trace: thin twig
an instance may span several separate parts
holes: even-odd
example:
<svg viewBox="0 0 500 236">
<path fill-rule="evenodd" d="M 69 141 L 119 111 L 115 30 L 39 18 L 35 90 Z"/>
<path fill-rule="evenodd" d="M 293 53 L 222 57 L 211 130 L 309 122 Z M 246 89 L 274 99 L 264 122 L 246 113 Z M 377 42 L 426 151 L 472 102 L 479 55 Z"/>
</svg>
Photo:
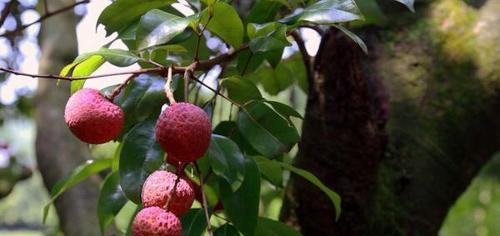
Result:
<svg viewBox="0 0 500 236">
<path fill-rule="evenodd" d="M 200 178 L 200 189 L 202 196 L 202 204 L 204 211 L 205 216 L 207 224 L 207 231 L 210 236 L 213 236 L 212 228 L 211 226 L 210 219 L 210 215 L 208 211 L 208 206 L 206 196 L 204 189 L 204 179 L 199 168 L 199 167 L 196 162 L 194 162 L 194 166 Z"/>
<path fill-rule="evenodd" d="M 166 96 L 168 99 L 171 105 L 175 103 L 176 103 L 174 96 L 171 89 L 172 77 L 172 67 L 170 67 L 169 66 L 168 71 L 167 81 L 164 87 Z"/>
<path fill-rule="evenodd" d="M 184 74 L 184 102 L 188 102 L 189 98 L 189 81 L 191 76 L 192 78 L 192 74 L 196 68 L 198 64 L 198 61 L 195 61 L 187 67 L 186 68 Z"/>
<path fill-rule="evenodd" d="M 197 38 L 197 43 L 195 53 L 193 59 L 193 61 L 198 61 L 199 59 L 199 52 L 200 48 L 201 38 L 208 25 L 213 17 L 213 15 L 209 15 L 209 17 L 206 24 L 204 25 L 202 29 L 197 35 L 198 39 Z"/>
<path fill-rule="evenodd" d="M 166 72 L 164 68 L 150 68 L 131 71 L 118 72 L 114 73 L 87 76 L 79 77 L 62 76 L 56 75 L 45 75 L 31 74 L 18 71 L 11 69 L 4 68 L 0 68 L 0 71 L 3 71 L 12 74 L 29 77 L 36 78 L 49 79 L 53 79 L 71 81 L 84 80 L 89 79 L 93 79 L 122 75 L 135 74 L 140 75 L 138 74 L 155 73 L 164 73 Z M 180 73 L 180 71 L 184 72 L 183 68 L 179 68 L 177 72 L 178 73 Z"/>
<path fill-rule="evenodd" d="M 82 4 L 86 4 L 90 2 L 90 0 L 82 0 L 68 6 L 64 7 L 61 8 L 52 12 L 47 13 L 43 15 L 38 19 L 32 22 L 18 27 L 12 31 L 9 31 L 2 34 L 1 33 L 0 37 L 12 36 L 10 35 L 16 34 L 35 24 L 39 23 L 55 15 L 71 10 L 77 6 Z"/>
<path fill-rule="evenodd" d="M 0 66 L 0 70 L 11 74 L 35 78 L 49 79 L 53 79 L 71 81 L 91 79 L 114 76 L 132 74 L 138 74 L 154 73 L 163 75 L 167 75 L 167 68 L 163 67 L 146 68 L 138 70 L 130 71 L 119 72 L 106 74 L 76 77 L 55 75 L 45 75 L 31 74 L 22 72 L 7 68 L 1 68 Z M 173 66 L 173 74 L 184 74 L 186 70 L 197 71 L 201 71 L 209 69 L 215 65 L 232 59 L 240 52 L 249 47 L 246 45 L 239 49 L 234 51 L 230 53 L 223 54 L 214 58 L 207 60 L 197 62 L 193 68 L 193 64 L 187 67 Z"/>
<path fill-rule="evenodd" d="M 217 95 L 218 95 L 223 98 L 232 103 L 236 106 L 240 108 L 243 108 L 242 105 L 241 105 L 233 100 L 226 96 L 222 93 L 219 91 L 214 89 L 208 85 L 206 84 L 202 81 L 193 76 L 191 76 L 191 79 L 195 81 L 208 89 Z"/>
<path fill-rule="evenodd" d="M 306 72 L 307 80 L 311 86 L 313 78 L 312 64 L 312 62 L 311 58 L 307 52 L 304 41 L 298 32 L 299 31 L 295 31 L 291 32 L 291 34 L 292 38 L 293 37 L 297 44 L 300 52 L 302 56 L 303 63 L 306 68 Z"/>
<path fill-rule="evenodd" d="M 128 85 L 130 81 L 136 78 L 137 76 L 136 74 L 132 74 L 131 76 L 126 79 L 126 80 L 113 90 L 111 94 L 108 97 L 107 95 L 108 100 L 113 101 L 116 96 L 120 94 L 123 89 Z"/>
<path fill-rule="evenodd" d="M 0 27 L 2 27 L 7 17 L 11 11 L 13 7 L 17 1 L 16 0 L 12 0 L 5 4 L 5 5 L 1 13 L 0 18 Z"/>
</svg>

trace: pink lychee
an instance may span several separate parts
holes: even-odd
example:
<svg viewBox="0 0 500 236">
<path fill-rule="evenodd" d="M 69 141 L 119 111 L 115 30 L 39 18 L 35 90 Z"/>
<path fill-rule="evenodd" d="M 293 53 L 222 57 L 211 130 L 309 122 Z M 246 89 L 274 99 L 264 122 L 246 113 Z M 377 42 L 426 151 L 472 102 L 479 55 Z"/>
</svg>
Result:
<svg viewBox="0 0 500 236">
<path fill-rule="evenodd" d="M 162 112 L 156 124 L 156 137 L 158 142 L 168 155 L 173 156 L 178 160 L 182 162 L 191 162 L 196 160 L 204 155 L 209 145 L 211 134 L 211 126 L 210 121 L 206 113 L 200 108 L 192 104 L 186 103 L 175 103 Z"/>
<path fill-rule="evenodd" d="M 141 197 L 142 199 L 143 206 L 148 207 L 155 206 L 163 208 L 173 213 L 178 216 L 182 216 L 184 214 L 190 209 L 195 197 L 194 191 L 192 187 L 183 177 L 179 177 L 173 173 L 166 171 L 155 171 L 147 178 L 143 185 Z M 173 189 L 178 178 L 178 182 L 175 191 L 175 196 Z"/>
<path fill-rule="evenodd" d="M 182 233 L 182 226 L 180 221 L 178 217 L 173 214 L 158 207 L 148 207 L 143 209 L 136 215 L 132 225 L 132 230 L 133 236 L 180 236 Z"/>
<path fill-rule="evenodd" d="M 115 139 L 121 131 L 124 125 L 124 113 L 121 108 L 104 97 L 98 90 L 87 88 L 83 88 L 72 95 L 66 104 L 64 117 L 67 125 L 73 134 L 81 140 L 90 144 L 101 144 Z"/>
</svg>

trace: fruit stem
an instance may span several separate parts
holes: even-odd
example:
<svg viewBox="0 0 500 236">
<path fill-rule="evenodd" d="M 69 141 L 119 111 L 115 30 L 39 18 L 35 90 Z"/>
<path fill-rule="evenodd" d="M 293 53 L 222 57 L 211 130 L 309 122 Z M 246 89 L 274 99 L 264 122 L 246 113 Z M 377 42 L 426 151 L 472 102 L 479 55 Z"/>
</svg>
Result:
<svg viewBox="0 0 500 236">
<path fill-rule="evenodd" d="M 114 98 L 121 93 L 122 90 L 127 86 L 130 81 L 134 79 L 137 75 L 136 74 L 132 74 L 131 76 L 127 78 L 124 82 L 114 89 L 110 95 L 105 97 L 110 101 L 113 102 Z"/>
<path fill-rule="evenodd" d="M 176 103 L 173 93 L 171 89 L 172 77 L 172 67 L 171 65 L 168 69 L 168 72 L 167 81 L 164 87 L 165 92 L 166 96 L 168 99 L 171 105 Z"/>
</svg>

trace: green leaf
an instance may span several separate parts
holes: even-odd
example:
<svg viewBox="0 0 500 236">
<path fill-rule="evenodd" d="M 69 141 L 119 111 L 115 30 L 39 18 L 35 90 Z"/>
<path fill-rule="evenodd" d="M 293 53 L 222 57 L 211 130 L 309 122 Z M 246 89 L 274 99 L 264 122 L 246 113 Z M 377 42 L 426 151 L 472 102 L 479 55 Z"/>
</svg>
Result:
<svg viewBox="0 0 500 236">
<path fill-rule="evenodd" d="M 113 159 L 99 159 L 95 160 L 89 160 L 83 164 L 74 169 L 68 176 L 60 180 L 55 184 L 50 193 L 51 197 L 50 201 L 44 206 L 43 213 L 43 222 L 45 222 L 51 204 L 63 193 L 72 187 L 81 182 L 85 180 L 89 177 L 103 170 L 110 168 L 112 164 Z"/>
<path fill-rule="evenodd" d="M 227 223 L 225 224 L 214 231 L 214 236 L 240 236 L 240 234 L 239 232 L 234 226 Z M 261 235 L 256 235 L 259 236 Z M 262 236 L 264 236 L 263 234 Z"/>
<path fill-rule="evenodd" d="M 305 170 L 298 168 L 286 163 L 278 162 L 276 162 L 284 168 L 302 177 L 319 188 L 320 189 L 328 196 L 334 205 L 334 206 L 336 210 L 336 217 L 337 221 L 340 216 L 341 210 L 341 199 L 339 195 L 335 192 L 326 186 L 315 176 L 311 173 Z"/>
<path fill-rule="evenodd" d="M 386 23 L 387 19 L 385 15 L 380 8 L 379 4 L 375 1 L 371 0 L 355 0 L 358 7 L 365 18 L 364 24 L 376 24 L 381 25 L 385 23 Z"/>
<path fill-rule="evenodd" d="M 235 48 L 237 48 L 242 44 L 244 35 L 244 29 L 243 24 L 238 14 L 234 8 L 230 5 L 221 1 L 219 1 L 213 5 L 213 15 L 212 20 L 208 21 L 210 12 L 209 8 L 202 13 L 201 22 L 202 24 L 207 26 L 207 29 L 218 36 L 224 41 Z"/>
<path fill-rule="evenodd" d="M 236 77 L 230 77 L 222 80 L 222 85 L 227 89 L 229 97 L 236 102 L 240 104 L 244 104 L 251 100 L 261 99 L 262 95 L 256 86 L 251 81 L 243 79 Z"/>
<path fill-rule="evenodd" d="M 230 139 L 223 136 L 217 135 L 212 135 L 211 141 L 207 153 L 212 169 L 216 175 L 221 177 L 225 179 L 231 186 L 232 190 L 235 191 L 240 187 L 244 179 L 244 174 L 245 170 L 244 159 L 243 155 L 236 144 Z"/>
<path fill-rule="evenodd" d="M 189 17 L 180 17 L 157 9 L 153 9 L 147 13 L 141 18 L 137 32 L 137 45 L 140 50 L 154 46 L 164 44 L 168 42 L 178 35 L 184 31 L 193 19 Z"/>
<path fill-rule="evenodd" d="M 321 0 L 306 8 L 301 12 L 297 12 L 284 18 L 279 21 L 291 25 L 301 22 L 308 22 L 316 24 L 325 24 L 327 25 L 335 23 L 347 22 L 356 20 L 363 19 L 363 18 L 354 0 Z"/>
<path fill-rule="evenodd" d="M 293 75 L 293 69 L 287 66 L 283 63 L 281 63 L 274 69 L 268 66 L 262 66 L 257 70 L 252 73 L 245 75 L 245 79 L 251 80 L 255 82 L 260 82 L 262 85 L 265 91 L 272 95 L 276 95 L 280 92 L 290 87 L 297 78 L 298 75 Z"/>
<path fill-rule="evenodd" d="M 85 54 L 78 58 L 71 64 L 67 66 L 61 71 L 61 75 L 66 76 L 71 76 L 75 77 L 88 76 L 97 70 L 105 61 L 103 57 L 99 55 L 93 55 Z M 80 89 L 84 86 L 86 80 L 77 80 L 75 81 L 71 81 L 71 92 L 72 94 Z"/>
<path fill-rule="evenodd" d="M 282 173 L 283 171 L 280 165 L 264 157 L 259 156 L 255 156 L 254 158 L 259 168 L 261 174 L 270 182 L 276 186 L 281 187 L 283 187 L 283 178 Z"/>
<path fill-rule="evenodd" d="M 182 228 L 182 235 L 185 236 L 201 236 L 207 227 L 206 219 L 205 218 L 204 211 L 201 207 L 196 209 L 190 209 L 188 213 L 187 213 L 181 218 Z"/>
<path fill-rule="evenodd" d="M 344 27 L 339 25 L 334 25 L 335 27 L 339 29 L 343 32 L 349 37 L 356 43 L 358 44 L 363 51 L 363 52 L 367 54 L 368 53 L 368 49 L 366 45 L 362 39 L 358 36 Z"/>
<path fill-rule="evenodd" d="M 213 134 L 217 134 L 222 135 L 228 137 L 236 143 L 240 149 L 241 150 L 246 154 L 251 155 L 259 155 L 259 153 L 243 138 L 238 129 L 237 126 L 236 122 L 232 121 L 221 121 L 215 128 L 213 132 Z"/>
<path fill-rule="evenodd" d="M 164 7 L 176 2 L 175 0 L 143 0 L 139 1 L 135 0 L 117 0 L 105 8 L 99 17 L 97 22 L 104 25 L 108 36 L 115 32 L 123 30 L 147 12 L 152 9 Z"/>
<path fill-rule="evenodd" d="M 316 3 L 305 9 L 300 19 L 301 21 L 305 21 L 314 23 L 319 24 L 330 24 L 335 23 L 346 22 L 355 20 L 362 19 L 362 17 L 354 1 L 352 0 L 323 0 Z"/>
<path fill-rule="evenodd" d="M 290 122 L 290 117 L 295 117 L 301 119 L 303 119 L 303 117 L 293 108 L 285 104 L 279 102 L 273 101 L 264 101 L 267 103 L 271 105 L 274 109 L 275 110 L 284 117 Z"/>
<path fill-rule="evenodd" d="M 277 221 L 267 218 L 259 217 L 255 235 L 276 236 L 300 236 L 303 235 L 289 226 L 281 222 Z"/>
<path fill-rule="evenodd" d="M 247 158 L 245 161 L 245 178 L 240 188 L 235 192 L 233 192 L 230 185 L 221 179 L 219 182 L 220 198 L 224 207 L 225 212 L 233 224 L 245 235 L 254 235 L 255 229 L 257 225 L 260 195 L 260 174 L 257 166 L 253 159 Z"/>
<path fill-rule="evenodd" d="M 123 145 L 120 156 L 119 170 L 120 176 L 120 183 L 121 187 L 128 199 L 139 205 L 141 201 L 140 197 L 142 186 L 148 175 L 159 168 L 163 162 L 164 158 L 164 153 L 155 139 L 155 129 L 156 119 L 148 119 L 134 126 L 125 136 L 123 141 Z"/>
<path fill-rule="evenodd" d="M 286 34 L 287 29 L 285 25 L 275 22 L 264 24 L 263 25 L 253 24 L 249 24 L 247 28 L 248 34 L 250 38 L 250 49 L 255 53 L 260 52 L 264 52 L 276 50 L 280 50 L 285 47 L 291 45 L 287 38 Z"/>
<path fill-rule="evenodd" d="M 136 124 L 148 118 L 156 118 L 160 113 L 161 107 L 166 101 L 164 90 L 165 79 L 156 75 L 142 74 L 130 82 L 124 91 L 115 99 L 115 103 L 121 107 L 125 113 L 125 125 L 119 138 L 119 140 Z"/>
<path fill-rule="evenodd" d="M 271 21 L 275 20 L 282 5 L 278 2 L 270 0 L 258 0 L 255 4 L 253 8 L 251 10 L 248 17 L 247 16 L 247 21 L 251 23 L 256 23 L 260 24 Z"/>
<path fill-rule="evenodd" d="M 405 5 L 410 10 L 413 12 L 415 12 L 414 5 L 414 0 L 394 0 L 401 3 Z"/>
<path fill-rule="evenodd" d="M 97 51 L 89 54 L 94 55 L 99 55 L 105 58 L 105 60 L 112 64 L 116 66 L 122 67 L 126 67 L 131 65 L 135 63 L 140 60 L 140 58 L 134 54 L 128 51 L 120 49 L 114 49 L 102 48 Z"/>
<path fill-rule="evenodd" d="M 120 187 L 119 182 L 119 174 L 116 172 L 109 174 L 104 181 L 101 190 L 98 200 L 98 204 L 97 209 L 98 213 L 99 225 L 102 233 L 107 227 L 113 220 L 127 202 L 128 201 Z"/>
<path fill-rule="evenodd" d="M 245 106 L 245 110 L 241 111 L 237 121 L 238 127 L 244 137 L 252 146 L 254 148 L 262 154 L 268 157 L 273 157 L 277 155 L 288 151 L 299 141 L 300 137 L 295 127 L 272 109 L 260 101 L 255 101 Z"/>
<path fill-rule="evenodd" d="M 133 64 L 137 62 L 140 58 L 132 53 L 128 51 L 119 49 L 112 49 L 102 48 L 95 52 L 85 53 L 76 58 L 74 62 L 64 67 L 60 74 L 64 76 L 81 77 L 88 76 L 95 72 L 105 61 L 107 61 L 116 66 L 125 67 Z M 71 82 L 71 94 L 84 87 L 85 80 L 77 80 Z"/>
</svg>

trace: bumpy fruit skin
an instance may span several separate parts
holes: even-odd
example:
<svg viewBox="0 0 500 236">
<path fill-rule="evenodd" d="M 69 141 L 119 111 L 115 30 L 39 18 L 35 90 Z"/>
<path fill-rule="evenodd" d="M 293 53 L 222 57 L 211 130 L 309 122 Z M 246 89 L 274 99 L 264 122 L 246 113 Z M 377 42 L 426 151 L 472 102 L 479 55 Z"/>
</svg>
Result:
<svg viewBox="0 0 500 236">
<path fill-rule="evenodd" d="M 175 156 L 176 159 L 182 162 L 191 162 L 196 160 L 203 156 L 209 145 L 211 134 L 211 126 L 210 121 L 206 113 L 200 108 L 194 105 L 187 103 L 175 103 L 162 112 L 156 124 L 156 137 L 159 144 L 169 156 Z"/>
<path fill-rule="evenodd" d="M 177 216 L 158 207 L 149 207 L 141 210 L 135 217 L 132 227 L 132 232 L 134 236 L 180 236 L 182 233 L 182 226 L 180 221 Z"/>
<path fill-rule="evenodd" d="M 122 109 L 105 98 L 98 90 L 86 88 L 83 88 L 71 96 L 66 104 L 64 117 L 67 125 L 74 135 L 84 142 L 91 144 L 101 144 L 113 140 L 118 136 L 124 125 L 124 113 Z"/>
<path fill-rule="evenodd" d="M 155 171 L 145 181 L 143 186 L 141 195 L 143 206 L 148 207 L 155 206 L 163 208 L 173 213 L 178 216 L 184 215 L 191 207 L 194 201 L 195 195 L 193 188 L 183 177 L 180 177 L 176 188 L 175 195 L 173 191 L 175 183 L 177 179 L 177 175 L 167 171 Z M 175 197 L 169 201 L 170 197 Z"/>
</svg>

